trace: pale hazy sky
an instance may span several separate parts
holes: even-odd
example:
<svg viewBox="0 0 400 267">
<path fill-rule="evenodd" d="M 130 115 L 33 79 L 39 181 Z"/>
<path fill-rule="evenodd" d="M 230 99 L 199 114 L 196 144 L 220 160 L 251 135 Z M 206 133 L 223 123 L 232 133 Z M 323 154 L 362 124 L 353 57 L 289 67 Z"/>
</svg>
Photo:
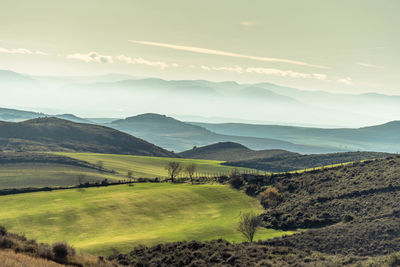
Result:
<svg viewBox="0 0 400 267">
<path fill-rule="evenodd" d="M 400 95 L 400 0 L 394 0 L 257 0 L 247 1 L 225 0 L 160 0 L 156 1 L 112 0 L 0 0 L 0 69 L 8 69 L 24 73 L 42 75 L 89 75 L 111 73 L 120 73 L 146 77 L 150 76 L 171 79 L 235 80 L 241 82 L 271 82 L 304 89 L 343 92 L 378 92 Z"/>
</svg>

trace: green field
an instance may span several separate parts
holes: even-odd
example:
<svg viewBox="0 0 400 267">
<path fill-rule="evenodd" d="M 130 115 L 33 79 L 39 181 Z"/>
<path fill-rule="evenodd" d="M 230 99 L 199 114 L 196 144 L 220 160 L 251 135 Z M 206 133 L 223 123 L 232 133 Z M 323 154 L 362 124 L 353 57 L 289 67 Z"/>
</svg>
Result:
<svg viewBox="0 0 400 267">
<path fill-rule="evenodd" d="M 109 181 L 118 180 L 120 177 L 88 168 L 69 165 L 51 163 L 47 164 L 43 163 L 13 163 L 11 164 L 0 164 L 0 189 L 11 188 L 41 187 L 54 186 L 69 186 L 79 184 L 79 179 L 78 177 L 83 175 L 83 182 L 94 182 L 103 180 L 107 178 Z"/>
<path fill-rule="evenodd" d="M 237 169 L 240 171 L 253 171 L 252 169 L 240 168 L 221 165 L 224 161 L 207 160 L 172 158 L 157 157 L 137 156 L 128 155 L 106 154 L 84 153 L 67 153 L 61 152 L 56 154 L 70 157 L 96 164 L 100 161 L 102 162 L 105 168 L 114 170 L 125 176 L 128 171 L 132 171 L 135 177 L 151 178 L 158 177 L 167 177 L 167 172 L 165 169 L 166 164 L 171 161 L 176 161 L 180 162 L 184 165 L 190 163 L 195 163 L 197 166 L 197 173 L 201 175 L 220 175 L 224 174 L 227 175 L 233 169 Z"/>
<path fill-rule="evenodd" d="M 156 183 L 144 183 L 131 186 L 123 185 L 85 189 L 73 189 L 3 196 L 0 196 L 0 225 L 4 225 L 12 232 L 23 233 L 29 238 L 33 238 L 40 242 L 46 242 L 51 243 L 56 241 L 65 240 L 81 251 L 95 254 L 108 253 L 112 247 L 124 252 L 139 244 L 144 244 L 148 245 L 162 242 L 186 240 L 208 240 L 220 238 L 238 242 L 244 241 L 242 236 L 235 230 L 240 211 L 251 210 L 262 213 L 262 209 L 257 200 L 224 185 L 200 185 Z M 255 239 L 264 239 L 279 236 L 286 233 L 269 229 L 262 229 Z"/>
</svg>

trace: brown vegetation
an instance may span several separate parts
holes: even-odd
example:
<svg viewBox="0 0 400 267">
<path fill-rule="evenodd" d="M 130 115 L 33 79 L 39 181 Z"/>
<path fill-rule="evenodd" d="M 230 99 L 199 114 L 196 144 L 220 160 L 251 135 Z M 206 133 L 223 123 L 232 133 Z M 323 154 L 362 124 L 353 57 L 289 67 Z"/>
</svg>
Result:
<svg viewBox="0 0 400 267">
<path fill-rule="evenodd" d="M 73 248 L 64 242 L 59 242 L 52 245 L 53 246 L 47 244 L 39 243 L 33 240 L 28 240 L 26 237 L 8 232 L 4 227 L 0 226 L 0 260 L 1 266 L 41 266 L 45 267 L 60 266 L 57 263 L 63 264 L 69 266 L 94 267 L 115 267 L 119 265 L 111 262 L 101 257 L 96 257 L 88 255 L 78 255 Z M 9 265 L 3 265 L 2 258 L 6 258 Z"/>
<path fill-rule="evenodd" d="M 125 254 L 115 254 L 109 257 L 110 260 L 115 260 L 120 264 L 126 266 L 214 266 L 282 266 L 286 267 L 291 266 L 322 266 L 326 267 L 349 266 L 360 267 L 364 266 L 375 267 L 379 266 L 388 267 L 390 262 L 393 262 L 392 257 L 396 257 L 396 255 L 388 257 L 370 257 L 334 255 L 329 255 L 321 253 L 316 253 L 309 250 L 300 250 L 288 247 L 266 245 L 261 243 L 249 243 L 233 244 L 223 240 L 215 240 L 208 242 L 199 242 L 195 241 L 187 242 L 180 242 L 161 244 L 151 247 L 138 247 L 129 253 Z"/>
<path fill-rule="evenodd" d="M 276 207 L 282 200 L 282 196 L 278 189 L 275 187 L 271 186 L 272 187 L 268 187 L 266 190 L 259 194 L 260 202 L 263 207 L 266 208 Z"/>
<path fill-rule="evenodd" d="M 385 158 L 392 155 L 388 153 L 374 152 L 342 152 L 338 153 L 319 154 L 303 155 L 293 153 L 291 154 L 280 154 L 268 157 L 243 160 L 230 161 L 223 163 L 223 165 L 250 168 L 271 172 L 286 172 L 319 167 L 349 162 L 361 161 L 362 160 Z"/>
</svg>

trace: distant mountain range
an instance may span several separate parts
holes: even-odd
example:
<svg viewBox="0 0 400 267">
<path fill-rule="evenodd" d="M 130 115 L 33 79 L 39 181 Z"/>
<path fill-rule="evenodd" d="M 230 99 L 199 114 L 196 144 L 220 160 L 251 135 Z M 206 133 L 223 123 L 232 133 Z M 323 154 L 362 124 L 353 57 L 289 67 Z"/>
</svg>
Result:
<svg viewBox="0 0 400 267">
<path fill-rule="evenodd" d="M 90 124 L 77 123 L 57 118 L 49 117 L 44 118 L 39 118 L 17 123 L 13 122 L 0 122 L 0 148 L 4 151 L 59 151 L 84 152 L 121 154 L 170 157 L 178 157 L 175 154 L 145 141 L 122 132 L 107 127 Z"/>
<path fill-rule="evenodd" d="M 267 138 L 247 137 L 231 135 L 219 134 L 199 126 L 177 120 L 173 118 L 162 115 L 148 113 L 112 122 L 104 125 L 133 135 L 165 148 L 176 151 L 182 151 L 187 150 L 196 146 L 203 146 L 221 142 L 236 142 L 255 150 L 272 149 L 281 149 L 301 153 L 322 153 L 339 151 L 337 149 L 323 146 L 317 146 L 299 145 L 289 142 L 277 139 Z"/>
<path fill-rule="evenodd" d="M 213 124 L 192 122 L 192 124 L 203 127 L 209 130 L 220 134 L 264 138 L 274 138 L 303 145 L 328 146 L 343 151 L 376 151 L 396 153 L 400 151 L 400 121 L 393 121 L 385 124 L 375 126 L 352 129 L 345 128 L 331 129 L 285 126 L 273 125 L 240 124 L 236 123 L 231 123 Z"/>
<path fill-rule="evenodd" d="M 238 121 L 250 120 L 270 123 L 308 126 L 313 125 L 332 128 L 342 127 L 351 128 L 380 124 L 400 119 L 400 96 L 393 96 L 374 93 L 362 94 L 342 94 L 319 91 L 307 91 L 268 83 L 246 84 L 241 84 L 234 82 L 215 82 L 200 80 L 166 80 L 154 78 L 144 78 L 115 74 L 86 77 L 50 77 L 25 75 L 9 71 L 0 71 L 0 106 L 9 106 L 32 107 L 45 113 L 62 113 L 67 109 L 69 113 L 86 114 L 91 117 L 95 114 L 102 114 L 112 118 L 148 112 L 175 114 L 181 116 L 191 116 L 229 118 L 234 118 Z"/>
<path fill-rule="evenodd" d="M 102 118 L 81 118 L 71 114 L 51 115 L 34 112 L 0 108 L 0 120 L 7 121 L 21 121 L 34 118 L 45 117 L 55 117 L 81 123 L 98 124 L 119 130 L 148 141 L 166 149 L 178 152 L 189 150 L 195 146 L 204 146 L 222 142 L 232 142 L 239 143 L 253 150 L 280 149 L 303 154 L 326 153 L 350 151 L 372 151 L 396 153 L 400 151 L 400 121 L 393 121 L 385 124 L 354 129 L 346 128 L 338 128 L 334 129 L 272 125 L 233 123 L 216 123 L 184 122 L 161 114 L 148 113 L 122 119 Z"/>
</svg>

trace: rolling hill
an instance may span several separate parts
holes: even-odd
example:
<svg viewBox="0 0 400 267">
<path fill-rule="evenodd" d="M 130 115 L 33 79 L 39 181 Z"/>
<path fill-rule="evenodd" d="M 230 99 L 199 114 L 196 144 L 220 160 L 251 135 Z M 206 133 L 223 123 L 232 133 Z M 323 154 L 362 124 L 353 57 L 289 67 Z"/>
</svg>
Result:
<svg viewBox="0 0 400 267">
<path fill-rule="evenodd" d="M 299 155 L 299 154 L 283 150 L 262 150 L 258 151 L 252 150 L 240 144 L 231 142 L 221 142 L 214 144 L 210 145 L 201 147 L 197 147 L 180 153 L 178 154 L 184 158 L 203 159 L 217 160 L 224 161 L 229 161 L 250 160 L 260 158 L 267 158 L 279 156 L 290 156 Z"/>
<path fill-rule="evenodd" d="M 259 192 L 274 186 L 273 192 L 280 198 L 273 198 L 263 195 L 268 201 L 264 202 L 265 211 L 263 217 L 265 226 L 277 229 L 309 229 L 291 236 L 265 241 L 260 243 L 275 246 L 288 246 L 294 248 L 332 254 L 348 254 L 350 250 L 353 255 L 364 256 L 372 256 L 385 255 L 400 251 L 399 239 L 400 229 L 400 210 L 398 205 L 400 196 L 400 183 L 398 177 L 400 162 L 400 157 L 395 155 L 386 158 L 374 160 L 368 160 L 331 168 L 324 168 L 305 172 L 276 174 L 268 176 L 250 175 L 242 175 L 244 187 L 252 186 Z"/>
<path fill-rule="evenodd" d="M 95 164 L 98 162 L 102 162 L 104 167 L 107 169 L 113 170 L 122 175 L 126 176 L 127 172 L 130 170 L 135 178 L 166 178 L 168 173 L 165 167 L 169 162 L 173 161 L 178 162 L 185 166 L 190 163 L 196 164 L 195 176 L 205 176 L 228 175 L 233 169 L 237 169 L 241 172 L 255 172 L 251 169 L 238 167 L 225 166 L 223 161 L 197 159 L 177 158 L 156 157 L 125 155 L 86 153 L 72 153 L 58 152 L 57 155 L 62 155 L 89 163 Z M 187 176 L 185 172 L 179 176 Z"/>
<path fill-rule="evenodd" d="M 79 123 L 94 123 L 90 120 L 88 119 L 81 118 L 72 114 L 61 114 L 51 115 L 39 112 L 26 111 L 22 110 L 4 108 L 0 108 L 0 121 L 17 122 L 33 119 L 47 117 L 53 117 L 67 120 Z"/>
<path fill-rule="evenodd" d="M 314 153 L 335 152 L 339 150 L 328 146 L 313 146 L 299 145 L 286 141 L 282 141 L 278 139 L 266 138 L 257 138 L 253 137 L 218 134 L 199 126 L 177 120 L 173 118 L 163 115 L 147 113 L 112 122 L 104 125 L 133 135 L 147 140 L 155 144 L 168 149 L 176 151 L 184 151 L 192 148 L 195 146 L 203 146 L 221 142 L 236 142 L 244 145 L 252 149 L 260 150 L 265 149 L 282 149 L 302 153 Z"/>
<path fill-rule="evenodd" d="M 245 210 L 252 210 L 256 212 L 263 212 L 257 200 L 224 185 L 199 185 L 156 183 L 141 183 L 133 186 L 121 185 L 81 190 L 73 189 L 48 192 L 29 193 L 16 195 L 0 196 L 0 225 L 4 225 L 10 232 L 24 232 L 28 238 L 33 238 L 40 242 L 55 242 L 63 239 L 80 251 L 89 252 L 95 254 L 110 254 L 112 248 L 125 252 L 140 244 L 148 245 L 172 241 L 191 240 L 209 240 L 223 238 L 232 241 L 240 241 L 244 239 L 235 229 L 239 213 Z M 263 239 L 280 236 L 286 232 L 264 229 L 257 234 L 256 238 Z"/>
<path fill-rule="evenodd" d="M 0 108 L 0 120 L 3 121 L 10 121 L 15 122 L 27 120 L 36 118 L 41 117 L 47 116 L 43 113 L 26 111 L 13 109 L 4 108 Z"/>
<path fill-rule="evenodd" d="M 296 153 L 276 155 L 264 158 L 263 157 L 244 160 L 230 161 L 222 163 L 223 165 L 255 169 L 270 172 L 284 172 L 302 170 L 334 165 L 344 163 L 354 162 L 372 159 L 376 159 L 385 158 L 393 155 L 393 154 L 377 152 L 341 152 L 337 153 L 319 154 L 304 155 L 294 154 Z"/>
<path fill-rule="evenodd" d="M 14 151 L 58 151 L 108 153 L 153 156 L 177 157 L 172 153 L 138 138 L 132 136 L 107 127 L 89 124 L 82 124 L 56 118 L 46 117 L 26 121 L 17 123 L 9 122 L 0 122 L 0 148 L 5 151 L 9 150 Z"/>
<path fill-rule="evenodd" d="M 56 186 L 71 186 L 89 182 L 91 183 L 100 182 L 106 179 L 111 182 L 115 182 L 125 178 L 125 177 L 97 165 L 84 161 L 64 156 L 47 153 L 19 152 L 0 152 L 0 189 L 27 188 L 58 187 Z"/>
</svg>

